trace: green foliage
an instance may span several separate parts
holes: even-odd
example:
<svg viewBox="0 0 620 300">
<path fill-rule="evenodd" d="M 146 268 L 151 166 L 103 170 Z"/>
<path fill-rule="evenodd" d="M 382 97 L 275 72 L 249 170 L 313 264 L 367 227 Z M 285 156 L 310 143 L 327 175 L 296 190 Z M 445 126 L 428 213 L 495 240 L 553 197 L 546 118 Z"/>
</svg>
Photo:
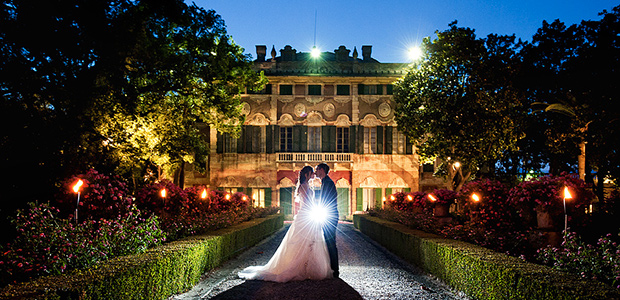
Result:
<svg viewBox="0 0 620 300">
<path fill-rule="evenodd" d="M 599 282 L 580 279 L 575 276 L 557 271 L 545 266 L 537 265 L 474 245 L 437 236 L 408 228 L 403 225 L 387 221 L 375 217 L 354 214 L 354 225 L 362 232 L 395 254 L 421 268 L 425 271 L 436 276 L 454 288 L 463 292 L 473 299 L 618 299 L 620 295 L 616 290 Z"/>
<path fill-rule="evenodd" d="M 159 228 L 157 217 L 152 216 L 145 219 L 135 207 L 131 207 L 126 215 L 109 219 L 89 220 L 76 224 L 71 219 L 59 218 L 59 210 L 44 204 L 37 204 L 31 203 L 29 211 L 18 211 L 18 216 L 12 221 L 19 234 L 13 243 L 7 245 L 0 256 L 1 284 L 17 281 L 22 281 L 32 277 L 65 273 L 69 270 L 91 267 L 100 262 L 119 256 L 144 252 L 147 248 L 161 244 L 165 239 L 165 235 Z"/>
<path fill-rule="evenodd" d="M 413 64 L 407 75 L 395 85 L 396 117 L 400 129 L 408 136 L 418 141 L 418 153 L 423 157 L 438 158 L 447 163 L 443 168 L 453 177 L 452 164 L 459 162 L 463 171 L 463 180 L 456 184 L 455 189 L 486 163 L 498 159 L 504 151 L 515 149 L 516 142 L 523 136 L 518 129 L 525 113 L 522 93 L 513 83 L 520 65 L 517 51 L 521 45 L 514 42 L 514 36 L 502 36 L 490 35 L 485 39 L 477 39 L 472 29 L 457 27 L 455 22 L 450 25 L 450 29 L 443 32 L 437 32 L 437 39 L 424 38 L 422 47 L 424 54 L 421 60 Z"/>
<path fill-rule="evenodd" d="M 142 254 L 120 257 L 98 265 L 89 269 L 79 270 L 65 275 L 44 277 L 31 282 L 6 287 L 0 293 L 0 298 L 75 299 L 163 299 L 177 293 L 185 291 L 196 284 L 205 272 L 212 269 L 278 230 L 283 226 L 283 215 L 276 215 L 251 221 L 228 228 L 170 243 L 151 249 Z"/>
</svg>

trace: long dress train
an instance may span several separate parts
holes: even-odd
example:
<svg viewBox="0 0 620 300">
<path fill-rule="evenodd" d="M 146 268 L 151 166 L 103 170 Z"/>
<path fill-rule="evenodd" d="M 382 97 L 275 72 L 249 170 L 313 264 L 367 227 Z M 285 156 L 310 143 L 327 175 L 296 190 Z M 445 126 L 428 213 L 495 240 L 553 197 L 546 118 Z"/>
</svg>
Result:
<svg viewBox="0 0 620 300">
<path fill-rule="evenodd" d="M 313 190 L 309 188 L 308 183 L 303 183 L 298 189 L 298 193 L 301 203 L 301 208 L 275 253 L 266 265 L 248 267 L 237 274 L 241 279 L 283 282 L 309 279 L 319 280 L 333 277 L 327 248 L 323 234 L 322 224 L 313 217 L 312 205 L 315 200 Z"/>
</svg>

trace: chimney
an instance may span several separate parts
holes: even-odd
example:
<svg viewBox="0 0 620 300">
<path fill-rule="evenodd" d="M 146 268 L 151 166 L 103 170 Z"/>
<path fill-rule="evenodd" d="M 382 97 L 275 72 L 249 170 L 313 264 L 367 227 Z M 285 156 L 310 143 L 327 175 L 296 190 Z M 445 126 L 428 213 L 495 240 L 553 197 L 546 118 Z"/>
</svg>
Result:
<svg viewBox="0 0 620 300">
<path fill-rule="evenodd" d="M 260 62 L 264 62 L 266 57 L 266 49 L 267 49 L 265 45 L 256 45 L 257 61 Z"/>
<path fill-rule="evenodd" d="M 336 61 L 348 61 L 350 50 L 346 49 L 347 48 L 343 45 L 340 45 L 338 49 L 334 50 L 335 55 L 336 57 Z"/>
<path fill-rule="evenodd" d="M 370 60 L 371 56 L 372 46 L 370 45 L 363 45 L 362 48 L 362 54 L 363 60 Z"/>
</svg>

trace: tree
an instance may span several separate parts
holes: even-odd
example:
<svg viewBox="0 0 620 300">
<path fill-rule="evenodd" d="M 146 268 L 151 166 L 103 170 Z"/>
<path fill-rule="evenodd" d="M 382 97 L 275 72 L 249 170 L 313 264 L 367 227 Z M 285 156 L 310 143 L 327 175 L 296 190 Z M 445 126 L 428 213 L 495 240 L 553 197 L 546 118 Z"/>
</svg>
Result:
<svg viewBox="0 0 620 300">
<path fill-rule="evenodd" d="M 515 149 L 516 142 L 523 136 L 519 129 L 525 113 L 522 92 L 513 85 L 513 78 L 518 74 L 520 63 L 518 52 L 521 42 L 515 42 L 515 37 L 491 35 L 484 39 L 477 39 L 473 29 L 457 27 L 454 21 L 448 30 L 436 33 L 437 39 L 424 38 L 422 47 L 424 54 L 421 60 L 414 63 L 406 76 L 395 85 L 396 119 L 400 129 L 409 137 L 417 141 L 418 153 L 423 157 L 439 158 L 443 163 L 441 170 L 452 179 L 456 176 L 457 180 L 452 183 L 452 188 L 458 190 L 466 180 L 479 171 L 483 172 L 493 167 L 495 161 L 507 150 Z"/>
<path fill-rule="evenodd" d="M 14 173 L 5 185 L 5 196 L 46 201 L 58 180 L 92 167 L 108 172 L 125 170 L 137 176 L 149 165 L 161 166 L 169 171 L 185 162 L 204 159 L 208 145 L 194 124 L 203 122 L 221 131 L 235 132 L 244 119 L 240 111 L 240 93 L 247 88 L 262 88 L 265 78 L 251 69 L 250 57 L 243 54 L 243 49 L 236 45 L 226 33 L 224 22 L 214 11 L 207 11 L 194 5 L 189 6 L 180 0 L 138 1 L 128 0 L 115 1 L 53 0 L 48 1 L 4 0 L 0 9 L 0 102 L 2 139 L 0 143 L 1 168 Z"/>
<path fill-rule="evenodd" d="M 620 6 L 616 6 L 611 12 L 603 11 L 601 20 L 593 21 L 585 21 L 568 27 L 558 20 L 551 23 L 544 22 L 534 37 L 532 43 L 524 48 L 524 56 L 531 69 L 527 70 L 531 95 L 535 106 L 552 113 L 545 117 L 549 124 L 547 131 L 547 143 L 552 151 L 558 155 L 568 153 L 577 157 L 579 177 L 593 183 L 591 170 L 596 170 L 599 186 L 598 196 L 602 199 L 602 190 L 603 178 L 611 175 L 620 163 L 616 152 L 620 145 L 617 141 L 617 123 L 620 116 L 614 103 L 618 103 L 619 88 L 616 83 L 620 61 Z"/>
</svg>

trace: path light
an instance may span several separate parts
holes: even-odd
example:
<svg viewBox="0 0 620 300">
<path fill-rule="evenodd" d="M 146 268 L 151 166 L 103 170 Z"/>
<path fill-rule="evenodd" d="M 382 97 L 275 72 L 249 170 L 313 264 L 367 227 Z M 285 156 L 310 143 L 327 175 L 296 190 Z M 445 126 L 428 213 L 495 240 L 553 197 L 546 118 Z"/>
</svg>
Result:
<svg viewBox="0 0 620 300">
<path fill-rule="evenodd" d="M 204 188 L 201 194 L 201 197 L 203 200 L 207 198 L 207 192 L 206 188 Z"/>
<path fill-rule="evenodd" d="M 80 179 L 78 179 L 78 180 L 72 188 L 74 193 L 77 193 L 77 199 L 75 213 L 75 221 L 77 225 L 78 219 L 78 210 L 80 199 L 80 188 L 82 187 L 83 183 L 84 182 Z"/>
<path fill-rule="evenodd" d="M 564 232 L 566 237 L 567 231 L 567 219 L 566 200 L 568 199 L 572 199 L 572 196 L 567 186 L 564 187 L 563 198 L 563 202 L 565 218 L 565 228 Z"/>
</svg>

